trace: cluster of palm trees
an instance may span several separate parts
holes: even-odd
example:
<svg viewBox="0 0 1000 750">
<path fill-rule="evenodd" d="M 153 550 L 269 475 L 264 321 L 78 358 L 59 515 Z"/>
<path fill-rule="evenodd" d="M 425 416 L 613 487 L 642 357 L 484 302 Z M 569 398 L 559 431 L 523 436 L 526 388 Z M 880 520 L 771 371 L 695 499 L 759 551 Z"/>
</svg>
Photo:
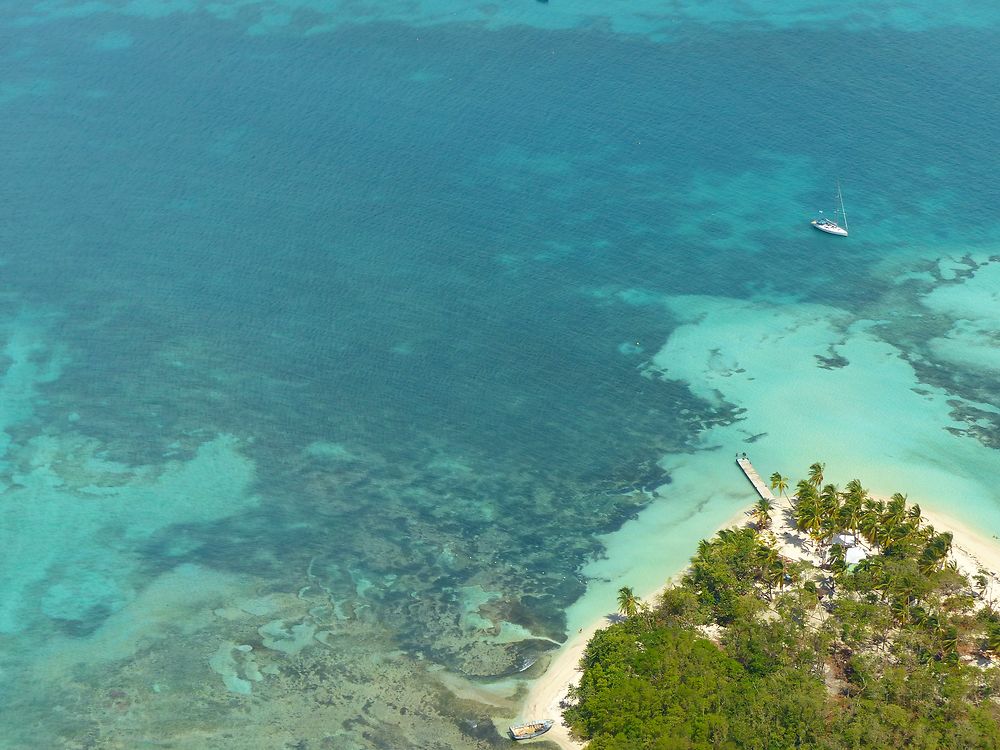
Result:
<svg viewBox="0 0 1000 750">
<path fill-rule="evenodd" d="M 798 570 L 793 562 L 780 554 L 773 544 L 763 539 L 756 530 L 748 528 L 734 528 L 720 530 L 713 541 L 703 540 L 699 543 L 698 558 L 707 559 L 707 553 L 713 545 L 741 551 L 741 557 L 746 567 L 745 573 L 752 579 L 766 586 L 765 598 L 771 602 L 774 589 L 784 589 L 785 585 L 799 578 Z"/>
<path fill-rule="evenodd" d="M 862 540 L 879 555 L 864 562 L 876 583 L 886 559 L 915 559 L 920 573 L 926 577 L 945 566 L 952 545 L 952 534 L 937 533 L 931 525 L 924 522 L 919 505 L 908 506 L 906 496 L 896 492 L 888 501 L 874 499 L 857 479 L 850 480 L 842 491 L 835 485 L 824 482 L 824 463 L 815 462 L 810 466 L 807 478 L 798 482 L 790 503 L 796 528 L 808 535 L 817 549 L 826 551 L 828 540 L 840 533 L 848 533 Z M 752 556 L 752 570 L 747 573 L 766 586 L 768 599 L 775 587 L 782 588 L 796 576 L 796 569 L 772 545 L 756 543 Z M 618 611 L 626 618 L 650 614 L 649 607 L 627 586 L 618 590 Z M 847 570 L 845 546 L 839 544 L 829 545 L 827 565 L 838 581 Z M 762 497 L 751 512 L 758 533 L 770 526 L 775 503 Z M 731 529 L 718 532 L 718 543 L 733 545 L 752 544 L 748 533 L 756 539 L 756 533 L 748 529 Z M 771 488 L 784 498 L 789 487 L 789 479 L 776 472 L 770 476 Z M 713 543 L 703 539 L 698 553 L 702 553 Z M 913 596 L 903 596 L 901 601 L 914 602 Z"/>
<path fill-rule="evenodd" d="M 931 524 L 924 523 L 919 505 L 908 506 L 906 496 L 897 492 L 887 501 L 873 499 L 857 479 L 852 479 L 842 492 L 835 484 L 824 484 L 824 464 L 814 463 L 810 468 L 809 477 L 797 483 L 793 509 L 796 528 L 806 533 L 818 548 L 834 535 L 845 532 L 864 540 L 869 548 L 891 558 L 916 558 L 923 574 L 928 575 L 945 564 L 952 545 L 952 536 L 949 532 L 937 533 Z M 842 566 L 844 550 L 840 548 L 831 550 L 833 565 Z M 772 487 L 787 486 L 787 480 L 775 473 L 772 478 Z"/>
</svg>

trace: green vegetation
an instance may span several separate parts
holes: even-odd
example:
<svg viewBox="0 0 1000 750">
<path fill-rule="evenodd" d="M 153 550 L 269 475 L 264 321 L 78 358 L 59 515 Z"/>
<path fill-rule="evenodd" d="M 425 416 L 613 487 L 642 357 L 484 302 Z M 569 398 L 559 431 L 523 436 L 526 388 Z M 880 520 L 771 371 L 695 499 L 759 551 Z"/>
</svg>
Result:
<svg viewBox="0 0 1000 750">
<path fill-rule="evenodd" d="M 778 472 L 774 472 L 770 478 L 770 488 L 777 491 L 783 498 L 788 487 L 788 478 L 783 476 Z"/>
<path fill-rule="evenodd" d="M 739 748 L 843 750 L 1000 748 L 1000 674 L 989 658 L 1000 651 L 1000 613 L 982 599 L 985 578 L 970 583 L 949 560 L 952 535 L 935 531 L 899 493 L 887 501 L 874 500 L 856 479 L 841 491 L 824 481 L 824 465 L 816 462 L 797 486 L 788 522 L 807 536 L 823 565 L 792 561 L 778 553 L 773 535 L 766 531 L 774 509 L 760 504 L 753 510 L 755 528 L 730 529 L 700 543 L 681 584 L 666 591 L 652 607 L 642 604 L 626 586 L 619 593 L 619 609 L 627 619 L 595 634 L 585 652 L 581 682 L 572 692 L 566 719 L 591 750 Z M 849 566 L 845 546 L 827 543 L 837 534 L 859 535 L 871 556 Z M 775 473 L 772 486 L 787 485 L 788 480 Z"/>
<path fill-rule="evenodd" d="M 640 604 L 640 599 L 634 593 L 632 587 L 622 587 L 618 593 L 618 601 L 619 611 L 624 617 L 629 618 L 636 616 L 639 610 Z"/>
<path fill-rule="evenodd" d="M 761 498 L 755 505 L 753 509 L 753 519 L 758 529 L 762 530 L 769 527 L 772 519 L 771 515 L 774 509 L 773 503 L 769 499 Z"/>
</svg>

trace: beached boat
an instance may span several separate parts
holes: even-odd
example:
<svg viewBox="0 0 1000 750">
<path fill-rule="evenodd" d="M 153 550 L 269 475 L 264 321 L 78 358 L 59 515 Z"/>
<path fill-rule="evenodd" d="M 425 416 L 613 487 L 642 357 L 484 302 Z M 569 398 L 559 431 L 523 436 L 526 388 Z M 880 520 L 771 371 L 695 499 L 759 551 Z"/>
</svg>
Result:
<svg viewBox="0 0 1000 750">
<path fill-rule="evenodd" d="M 837 186 L 839 207 L 836 212 L 834 221 L 822 216 L 811 221 L 812 226 L 823 232 L 839 236 L 848 236 L 848 226 L 839 181 Z M 843 226 L 837 221 L 842 221 Z"/>
<path fill-rule="evenodd" d="M 524 740 L 533 738 L 545 733 L 553 726 L 554 720 L 542 720 L 509 726 L 509 734 L 513 740 Z"/>
</svg>

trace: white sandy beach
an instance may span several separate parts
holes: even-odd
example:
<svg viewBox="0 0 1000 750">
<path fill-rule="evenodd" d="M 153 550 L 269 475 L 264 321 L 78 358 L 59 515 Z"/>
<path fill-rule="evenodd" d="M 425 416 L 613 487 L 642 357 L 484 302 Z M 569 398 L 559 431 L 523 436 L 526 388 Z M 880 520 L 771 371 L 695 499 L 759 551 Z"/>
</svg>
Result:
<svg viewBox="0 0 1000 750">
<path fill-rule="evenodd" d="M 952 517 L 936 511 L 927 511 L 922 508 L 923 517 L 939 531 L 947 531 L 953 534 L 951 557 L 962 573 L 971 579 L 981 571 L 985 571 L 988 582 L 984 598 L 987 602 L 996 603 L 1000 594 L 1000 540 L 995 537 L 988 538 Z"/>
<path fill-rule="evenodd" d="M 545 673 L 531 684 L 521 709 L 521 715 L 527 718 L 553 718 L 557 723 L 543 737 L 567 750 L 582 750 L 586 744 L 574 739 L 562 719 L 562 705 L 570 688 L 579 680 L 579 665 L 588 642 L 596 631 L 611 624 L 614 615 L 610 614 L 584 627 L 566 641 L 553 658 Z M 937 511 L 923 511 L 924 518 L 938 530 L 951 532 L 954 538 L 951 556 L 961 572 L 970 579 L 985 569 L 988 580 L 985 601 L 996 602 L 1000 592 L 1000 539 L 986 538 L 950 517 Z M 820 562 L 806 536 L 795 529 L 791 522 L 790 503 L 786 498 L 776 499 L 771 530 L 781 554 L 794 559 L 808 559 L 818 566 Z M 719 529 L 749 524 L 750 509 L 746 509 L 722 524 Z M 656 590 L 648 593 L 643 599 L 652 603 L 680 572 L 675 570 L 666 574 L 672 577 Z M 692 542 L 691 555 L 696 551 Z"/>
</svg>

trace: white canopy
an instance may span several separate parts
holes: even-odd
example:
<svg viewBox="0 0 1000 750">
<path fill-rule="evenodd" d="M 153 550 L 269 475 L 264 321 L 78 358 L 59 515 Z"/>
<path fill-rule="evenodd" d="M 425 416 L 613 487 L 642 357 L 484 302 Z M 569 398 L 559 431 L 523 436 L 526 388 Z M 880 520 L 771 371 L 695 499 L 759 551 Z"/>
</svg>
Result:
<svg viewBox="0 0 1000 750">
<path fill-rule="evenodd" d="M 846 564 L 850 565 L 855 564 L 866 558 L 868 555 L 867 551 L 862 547 L 858 546 L 853 546 L 846 549 L 845 558 Z"/>
<path fill-rule="evenodd" d="M 853 547 L 857 545 L 857 540 L 855 536 L 851 534 L 839 533 L 832 536 L 827 540 L 827 544 L 830 545 L 839 544 L 847 548 Z"/>
</svg>

